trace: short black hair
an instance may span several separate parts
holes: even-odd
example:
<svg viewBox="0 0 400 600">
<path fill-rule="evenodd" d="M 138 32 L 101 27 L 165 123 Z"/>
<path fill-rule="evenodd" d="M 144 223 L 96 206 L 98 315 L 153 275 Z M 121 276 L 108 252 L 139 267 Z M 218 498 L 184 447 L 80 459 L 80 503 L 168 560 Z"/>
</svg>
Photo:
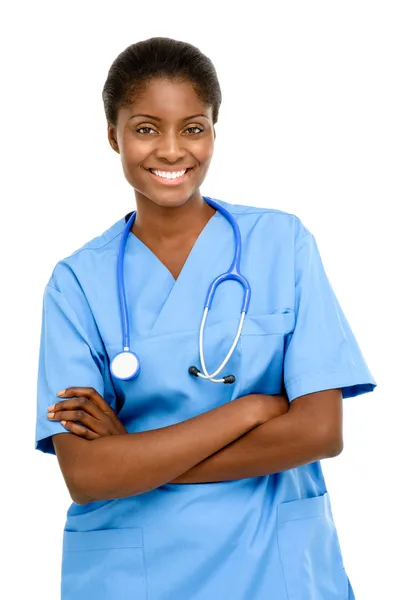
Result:
<svg viewBox="0 0 400 600">
<path fill-rule="evenodd" d="M 201 101 L 207 106 L 211 106 L 213 125 L 217 122 L 222 97 L 219 83 L 215 68 L 211 60 L 196 47 L 188 43 L 165 37 L 154 37 L 133 44 L 129 46 L 119 54 L 110 67 L 106 81 L 103 88 L 102 95 L 106 119 L 111 125 L 116 126 L 119 108 L 130 104 L 140 96 L 148 82 L 156 77 L 178 82 L 188 81 L 192 83 L 195 91 Z"/>
</svg>

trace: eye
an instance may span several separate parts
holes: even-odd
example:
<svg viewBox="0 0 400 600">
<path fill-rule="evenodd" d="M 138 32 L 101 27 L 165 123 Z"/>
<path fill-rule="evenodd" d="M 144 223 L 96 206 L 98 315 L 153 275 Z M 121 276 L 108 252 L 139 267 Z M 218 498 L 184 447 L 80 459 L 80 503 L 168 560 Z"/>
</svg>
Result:
<svg viewBox="0 0 400 600">
<path fill-rule="evenodd" d="M 150 130 L 155 131 L 155 130 L 148 126 L 143 127 L 139 128 L 136 131 L 140 133 L 141 131 L 146 130 Z"/>
<path fill-rule="evenodd" d="M 192 126 L 186 129 L 186 131 L 187 131 L 195 129 L 199 130 L 199 132 L 201 132 L 204 130 L 202 129 L 197 126 Z"/>
</svg>

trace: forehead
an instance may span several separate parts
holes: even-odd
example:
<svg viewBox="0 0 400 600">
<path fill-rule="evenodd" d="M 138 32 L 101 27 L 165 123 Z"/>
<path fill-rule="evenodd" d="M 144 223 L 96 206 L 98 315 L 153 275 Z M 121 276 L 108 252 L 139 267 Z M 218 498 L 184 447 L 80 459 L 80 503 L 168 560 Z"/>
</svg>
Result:
<svg viewBox="0 0 400 600">
<path fill-rule="evenodd" d="M 158 117 L 163 120 L 178 120 L 197 113 L 211 114 L 211 107 L 207 107 L 199 98 L 195 91 L 193 84 L 187 81 L 172 81 L 164 79 L 154 78 L 142 88 L 137 98 L 125 109 L 127 118 L 134 114 L 150 114 Z"/>
</svg>

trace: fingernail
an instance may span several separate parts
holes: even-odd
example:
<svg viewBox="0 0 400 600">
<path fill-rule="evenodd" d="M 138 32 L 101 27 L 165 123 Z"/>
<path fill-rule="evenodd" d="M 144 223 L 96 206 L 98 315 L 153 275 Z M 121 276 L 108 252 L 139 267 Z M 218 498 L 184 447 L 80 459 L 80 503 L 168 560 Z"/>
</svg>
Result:
<svg viewBox="0 0 400 600">
<path fill-rule="evenodd" d="M 47 414 L 48 418 L 53 418 L 54 416 L 54 412 L 51 412 Z"/>
<path fill-rule="evenodd" d="M 61 421 L 62 424 L 65 428 L 66 422 L 66 421 Z"/>
<path fill-rule="evenodd" d="M 53 405 L 50 406 L 46 409 L 49 411 L 53 411 L 55 407 L 54 403 Z"/>
<path fill-rule="evenodd" d="M 61 396 L 65 394 L 66 390 L 65 389 L 63 390 L 58 392 L 57 395 L 57 396 Z"/>
</svg>

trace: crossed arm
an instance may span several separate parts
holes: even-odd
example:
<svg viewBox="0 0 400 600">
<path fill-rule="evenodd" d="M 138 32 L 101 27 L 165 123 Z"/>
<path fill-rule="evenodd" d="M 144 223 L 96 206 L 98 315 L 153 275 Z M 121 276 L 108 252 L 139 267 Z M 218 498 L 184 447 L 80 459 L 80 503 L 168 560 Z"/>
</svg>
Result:
<svg viewBox="0 0 400 600">
<path fill-rule="evenodd" d="M 192 468 L 187 472 L 175 479 L 172 483 L 190 483 L 222 481 L 261 476 L 290 469 L 322 459 L 336 456 L 343 450 L 342 423 L 342 389 L 334 389 L 307 395 L 297 399 L 292 402 L 287 413 L 272 419 L 253 429 L 245 435 L 217 452 Z"/>
<path fill-rule="evenodd" d="M 71 419 L 70 430 L 78 435 L 58 434 L 52 437 L 63 475 L 73 500 L 79 504 L 140 494 L 167 483 L 198 483 L 224 481 L 260 476 L 285 470 L 339 454 L 342 449 L 342 395 L 340 389 L 318 392 L 297 398 L 289 405 L 283 397 L 256 395 L 240 398 L 194 418 L 168 427 L 129 435 L 110 408 L 96 391 L 89 388 L 68 388 L 66 397 L 77 396 L 72 400 L 62 401 L 53 407 L 54 420 Z M 74 420 L 98 430 L 105 414 L 109 420 L 108 431 L 95 438 L 84 438 Z M 70 410 L 75 406 L 80 410 Z"/>
</svg>

